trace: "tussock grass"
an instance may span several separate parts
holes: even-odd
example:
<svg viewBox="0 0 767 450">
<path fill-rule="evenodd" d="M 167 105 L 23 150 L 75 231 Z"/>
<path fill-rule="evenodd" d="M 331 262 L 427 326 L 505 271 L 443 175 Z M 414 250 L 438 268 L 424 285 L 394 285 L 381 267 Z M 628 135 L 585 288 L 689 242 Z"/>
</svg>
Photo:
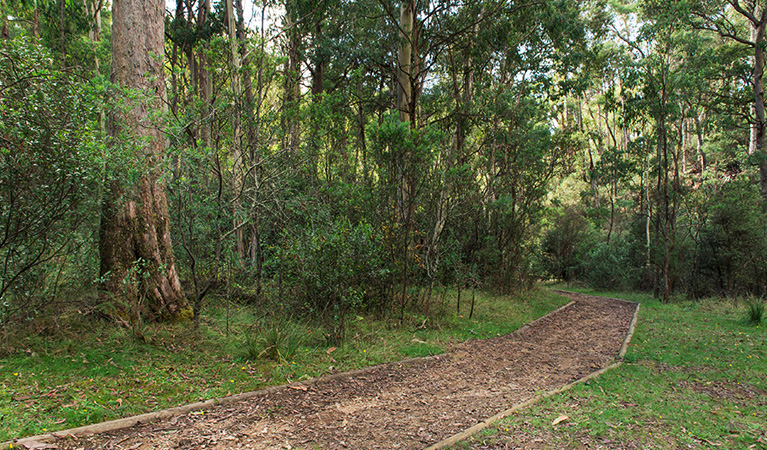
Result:
<svg viewBox="0 0 767 450">
<path fill-rule="evenodd" d="M 751 325 L 756 326 L 760 325 L 764 320 L 766 316 L 765 309 L 766 309 L 764 300 L 753 298 L 746 301 L 746 319 L 747 323 Z"/>
<path fill-rule="evenodd" d="M 456 311 L 456 292 L 447 290 L 444 302 L 435 300 L 429 318 L 416 311 L 407 314 L 401 326 L 396 319 L 363 314 L 352 316 L 347 326 L 347 337 L 343 345 L 331 346 L 322 328 L 277 316 L 263 317 L 263 310 L 244 305 L 227 307 L 224 302 L 213 299 L 204 314 L 200 330 L 194 333 L 190 323 L 146 324 L 139 337 L 130 331 L 74 314 L 58 322 L 55 331 L 17 336 L 0 359 L 0 441 L 8 440 L 142 413 L 202 400 L 255 390 L 269 386 L 406 358 L 439 353 L 466 339 L 485 338 L 508 333 L 566 303 L 565 299 L 540 289 L 517 296 L 499 296 L 477 291 L 474 315 L 470 320 L 465 295 L 460 313 Z"/>
</svg>

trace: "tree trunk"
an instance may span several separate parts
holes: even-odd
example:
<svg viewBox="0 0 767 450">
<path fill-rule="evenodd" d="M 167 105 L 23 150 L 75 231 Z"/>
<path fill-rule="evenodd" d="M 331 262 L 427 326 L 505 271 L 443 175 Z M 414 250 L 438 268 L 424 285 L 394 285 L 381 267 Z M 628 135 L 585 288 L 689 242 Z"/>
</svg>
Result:
<svg viewBox="0 0 767 450">
<path fill-rule="evenodd" d="M 471 319 L 473 318 L 473 314 L 475 307 L 475 299 L 476 287 L 473 287 L 472 290 L 472 297 L 470 310 L 469 319 Z"/>
<path fill-rule="evenodd" d="M 206 50 L 209 46 L 206 42 L 203 48 L 199 51 L 197 68 L 198 72 L 199 91 L 203 106 L 202 111 L 203 117 L 201 121 L 200 137 L 204 148 L 210 148 L 212 137 L 210 116 L 212 112 L 211 100 L 212 84 L 212 78 L 208 70 L 208 60 Z M 209 25 L 207 23 L 210 19 L 210 13 L 211 7 L 210 0 L 203 0 L 198 11 L 198 27 L 203 29 Z"/>
<path fill-rule="evenodd" d="M 171 81 L 171 88 L 170 109 L 175 117 L 178 113 L 178 106 L 180 94 L 179 91 L 178 70 L 176 70 L 179 64 L 179 60 L 178 53 L 181 46 L 177 40 L 173 40 L 172 45 L 170 65 Z M 176 0 L 176 9 L 175 16 L 176 18 L 184 16 L 184 4 L 183 0 Z"/>
<path fill-rule="evenodd" d="M 234 0 L 234 6 L 236 14 L 236 28 L 238 44 L 242 45 L 240 53 L 243 54 L 240 61 L 242 90 L 244 91 L 245 101 L 241 108 L 242 114 L 245 118 L 245 132 L 248 152 L 243 151 L 244 155 L 246 152 L 250 158 L 249 163 L 254 164 L 256 163 L 254 155 L 257 145 L 256 131 L 254 125 L 254 96 L 250 68 L 250 58 L 247 52 L 244 52 L 244 47 L 247 42 L 247 35 L 244 23 L 244 13 L 242 4 L 242 0 Z"/>
<path fill-rule="evenodd" d="M 761 155 L 759 164 L 760 174 L 760 189 L 763 203 L 762 204 L 763 210 L 767 213 L 767 155 L 767 149 L 765 146 L 765 129 L 767 126 L 765 118 L 764 84 L 763 79 L 765 59 L 764 48 L 765 27 L 767 27 L 767 9 L 760 16 L 760 22 L 756 25 L 755 54 L 753 80 L 755 113 L 757 126 L 755 140 L 756 151 Z"/>
<path fill-rule="evenodd" d="M 411 112 L 415 110 L 412 106 L 412 75 L 413 31 L 415 3 L 411 0 L 404 0 L 401 5 L 400 16 L 400 26 L 397 77 L 397 106 L 400 121 L 409 125 L 413 123 L 413 118 Z M 398 192 L 397 194 L 398 214 L 397 221 L 409 228 L 411 224 L 413 203 L 411 198 L 412 184 L 409 175 L 407 156 L 402 152 L 397 152 L 396 162 Z"/>
<path fill-rule="evenodd" d="M 659 205 L 663 207 L 663 224 L 664 252 L 662 269 L 663 287 L 663 295 L 662 300 L 664 304 L 669 304 L 671 296 L 671 254 L 674 244 L 673 227 L 674 215 L 670 200 L 669 185 L 669 179 L 668 140 L 666 124 L 667 117 L 668 71 L 667 66 L 661 69 L 661 96 L 659 100 L 659 114 L 657 118 L 658 159 L 659 171 L 658 187 L 661 198 Z"/>
<path fill-rule="evenodd" d="M 132 93 L 140 93 L 129 103 L 127 108 L 115 110 L 110 116 L 108 131 L 117 152 L 124 143 L 131 147 L 139 148 L 145 159 L 140 163 L 150 165 L 136 187 L 126 187 L 114 181 L 103 203 L 100 240 L 100 251 L 102 283 L 100 287 L 102 298 L 123 301 L 122 307 L 137 309 L 123 312 L 149 315 L 151 319 L 176 317 L 187 305 L 176 269 L 170 234 L 167 204 L 160 165 L 165 148 L 165 139 L 152 114 L 163 109 L 165 92 L 163 64 L 159 56 L 164 54 L 164 2 L 156 0 L 118 0 L 113 6 L 112 49 L 112 65 L 111 82 Z"/>
<path fill-rule="evenodd" d="M 415 5 L 413 0 L 403 0 L 400 10 L 400 31 L 399 36 L 400 42 L 398 52 L 397 91 L 397 108 L 399 112 L 399 117 L 402 122 L 410 122 L 412 119 L 411 115 L 412 107 L 411 103 L 412 97 L 412 60 L 413 38 L 414 12 Z"/>
<path fill-rule="evenodd" d="M 765 118 L 764 83 L 763 79 L 765 59 L 764 45 L 765 41 L 765 29 L 767 25 L 767 9 L 762 10 L 758 4 L 754 3 L 751 21 L 751 35 L 754 51 L 754 68 L 752 78 L 752 83 L 754 94 L 753 110 L 755 115 L 755 126 L 752 126 L 749 153 L 755 153 L 760 155 L 759 165 L 760 177 L 760 191 L 762 198 L 762 210 L 767 213 L 767 156 L 765 156 L 765 129 L 767 125 Z"/>
<path fill-rule="evenodd" d="M 244 14 L 242 0 L 233 0 L 238 53 L 241 58 L 239 65 L 239 88 L 240 96 L 244 95 L 244 102 L 239 102 L 238 115 L 244 123 L 240 124 L 241 132 L 244 136 L 244 142 L 242 135 L 239 139 L 243 164 L 243 172 L 251 171 L 254 189 L 251 210 L 251 226 L 242 232 L 243 254 L 256 268 L 256 296 L 260 296 L 261 289 L 262 261 L 260 242 L 260 227 L 258 199 L 260 192 L 260 154 L 258 148 L 258 133 L 255 125 L 259 117 L 254 117 L 255 111 L 255 99 L 250 68 L 250 58 L 244 50 L 247 42 L 247 34 L 244 24 Z M 246 231 L 251 234 L 245 237 Z M 242 183 L 247 183 L 243 178 Z"/>
<path fill-rule="evenodd" d="M 33 14 L 32 29 L 32 33 L 33 39 L 35 43 L 39 43 L 39 8 L 35 8 Z"/>
<path fill-rule="evenodd" d="M 234 11 L 233 0 L 226 0 L 226 11 L 230 43 L 231 71 L 231 82 L 233 94 L 232 101 L 232 124 L 233 190 L 236 198 L 234 206 L 237 210 L 240 205 L 240 196 L 243 186 L 243 180 L 241 174 L 245 172 L 245 166 L 241 146 L 239 104 L 242 93 L 240 81 L 240 59 Z M 245 257 L 245 246 L 243 230 L 239 219 L 235 218 L 233 225 L 235 232 L 235 248 L 238 256 Z"/>
<path fill-rule="evenodd" d="M 8 39 L 10 37 L 8 27 L 7 25 L 8 13 L 6 0 L 0 0 L 0 13 L 2 22 L 0 30 L 0 38 L 4 39 Z"/>
<path fill-rule="evenodd" d="M 291 11 L 296 6 L 286 1 L 285 20 L 286 24 L 288 44 L 284 73 L 284 90 L 285 94 L 283 118 L 283 130 L 284 136 L 283 149 L 287 150 L 295 163 L 300 145 L 300 130 L 299 121 L 301 72 L 300 71 L 300 53 L 301 37 L 295 12 Z"/>
<path fill-rule="evenodd" d="M 323 120 L 319 105 L 322 100 L 322 96 L 324 92 L 324 80 L 325 64 L 320 47 L 322 39 L 322 20 L 318 18 L 314 28 L 312 40 L 316 48 L 315 52 L 316 58 L 315 64 L 310 68 L 311 78 L 311 99 L 312 105 L 310 109 L 310 125 L 308 128 L 308 139 L 306 143 L 306 161 L 308 172 L 313 182 L 319 181 L 321 151 L 320 124 Z M 332 145 L 326 153 L 326 171 L 325 182 L 331 183 L 332 162 L 333 150 Z"/>
<path fill-rule="evenodd" d="M 65 22 L 65 12 L 66 0 L 60 0 L 59 4 L 60 34 L 60 42 L 61 62 L 62 69 L 66 69 L 66 45 Z"/>
<path fill-rule="evenodd" d="M 700 175 L 701 181 L 704 177 L 705 165 L 705 154 L 703 150 L 703 131 L 701 121 L 701 117 L 702 113 L 698 114 L 695 110 L 694 116 L 696 131 L 696 152 L 699 166 L 700 170 Z"/>
<path fill-rule="evenodd" d="M 650 187 L 651 183 L 650 176 L 650 154 L 648 153 L 645 158 L 645 165 L 643 173 L 643 182 L 646 180 L 645 186 L 643 188 L 644 192 L 645 214 L 645 243 L 646 257 L 645 262 L 647 270 L 650 271 L 652 263 L 651 254 L 652 247 L 651 246 L 652 242 L 651 237 L 651 222 L 652 214 L 650 196 Z"/>
</svg>

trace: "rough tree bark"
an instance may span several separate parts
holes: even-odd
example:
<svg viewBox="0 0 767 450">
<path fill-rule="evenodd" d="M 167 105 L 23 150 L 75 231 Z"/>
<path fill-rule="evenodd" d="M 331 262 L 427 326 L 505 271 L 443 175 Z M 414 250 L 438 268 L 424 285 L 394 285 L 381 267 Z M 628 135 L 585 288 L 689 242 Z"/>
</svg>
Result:
<svg viewBox="0 0 767 450">
<path fill-rule="evenodd" d="M 110 114 L 108 125 L 108 133 L 115 148 L 125 145 L 136 147 L 146 170 L 136 186 L 126 186 L 118 181 L 113 183 L 103 202 L 100 240 L 101 278 L 100 294 L 105 300 L 117 299 L 116 304 L 138 310 L 124 312 L 130 314 L 137 313 L 151 320 L 175 317 L 187 306 L 177 272 L 172 248 L 167 205 L 164 186 L 160 179 L 162 171 L 160 164 L 165 148 L 165 139 L 156 122 L 156 113 L 163 110 L 165 91 L 162 57 L 164 53 L 164 2 L 160 0 L 118 0 L 113 3 L 112 62 L 111 81 L 134 95 L 125 95 L 126 106 Z"/>
</svg>

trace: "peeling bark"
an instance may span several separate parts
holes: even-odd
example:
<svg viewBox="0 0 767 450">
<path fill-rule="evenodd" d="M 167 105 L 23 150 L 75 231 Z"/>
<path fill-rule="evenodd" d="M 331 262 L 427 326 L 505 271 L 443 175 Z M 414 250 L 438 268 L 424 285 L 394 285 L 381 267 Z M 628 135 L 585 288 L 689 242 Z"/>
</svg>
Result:
<svg viewBox="0 0 767 450">
<path fill-rule="evenodd" d="M 162 56 L 164 52 L 164 2 L 156 0 L 119 0 L 113 5 L 112 82 L 137 95 L 125 107 L 109 114 L 108 133 L 117 152 L 123 144 L 138 148 L 142 159 L 139 163 L 148 167 L 137 186 L 125 186 L 118 181 L 112 183 L 102 206 L 100 249 L 102 283 L 100 289 L 102 299 L 115 300 L 120 309 L 132 308 L 138 311 L 118 311 L 123 313 L 144 315 L 152 319 L 176 317 L 187 305 L 176 269 L 171 240 L 167 203 L 164 186 L 160 179 L 160 164 L 165 148 L 165 139 L 153 115 L 164 108 L 165 89 Z"/>
</svg>

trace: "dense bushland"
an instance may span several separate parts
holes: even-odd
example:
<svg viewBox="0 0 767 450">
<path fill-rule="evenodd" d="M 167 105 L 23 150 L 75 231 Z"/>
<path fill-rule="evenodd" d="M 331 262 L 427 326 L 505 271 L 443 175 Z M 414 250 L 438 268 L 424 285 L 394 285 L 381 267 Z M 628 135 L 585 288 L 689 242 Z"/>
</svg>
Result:
<svg viewBox="0 0 767 450">
<path fill-rule="evenodd" d="M 143 321 L 190 318 L 199 329 L 206 309 L 229 298 L 275 313 L 283 311 L 323 326 L 329 339 L 343 341 L 348 320 L 358 312 L 370 312 L 403 322 L 407 312 L 430 317 L 446 289 L 516 291 L 549 279 L 649 291 L 667 301 L 674 296 L 765 296 L 767 272 L 764 124 L 757 95 L 761 81 L 753 63 L 763 44 L 749 15 L 720 5 L 688 5 L 696 15 L 646 2 L 625 5 L 476 1 L 449 3 L 329 1 L 314 6 L 291 0 L 248 12 L 240 2 L 180 2 L 166 14 L 164 50 L 143 61 L 161 68 L 150 77 L 128 77 L 120 71 L 131 64 L 112 65 L 113 23 L 102 2 L 62 3 L 58 14 L 43 14 L 51 5 L 4 3 L 3 37 L 0 41 L 0 166 L 0 324 L 3 330 L 72 308 L 138 329 Z M 177 290 L 178 274 L 186 296 L 160 308 L 150 304 Z M 740 17 L 720 35 L 722 12 Z M 144 222 L 127 222 L 136 210 Z M 114 85 L 103 80 L 110 69 Z M 151 224 L 155 233 L 138 232 Z"/>
</svg>

